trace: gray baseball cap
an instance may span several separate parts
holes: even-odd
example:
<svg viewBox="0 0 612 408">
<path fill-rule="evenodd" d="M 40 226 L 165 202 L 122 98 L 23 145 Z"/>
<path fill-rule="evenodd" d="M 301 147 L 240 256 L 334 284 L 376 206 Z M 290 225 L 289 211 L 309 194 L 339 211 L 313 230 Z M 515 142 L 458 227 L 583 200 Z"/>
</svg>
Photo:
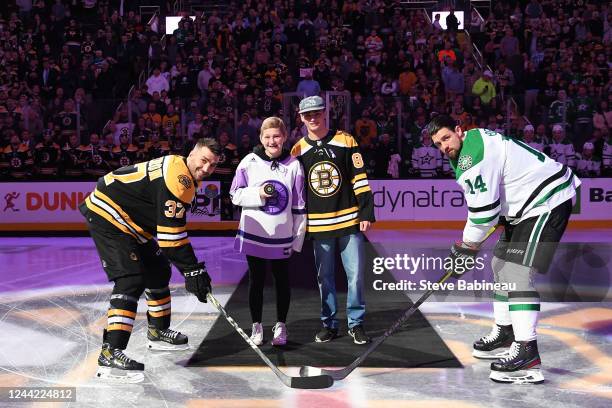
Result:
<svg viewBox="0 0 612 408">
<path fill-rule="evenodd" d="M 301 114 L 312 111 L 325 110 L 325 105 L 324 100 L 319 96 L 312 96 L 304 98 L 300 101 L 299 106 L 299 113 Z"/>
</svg>

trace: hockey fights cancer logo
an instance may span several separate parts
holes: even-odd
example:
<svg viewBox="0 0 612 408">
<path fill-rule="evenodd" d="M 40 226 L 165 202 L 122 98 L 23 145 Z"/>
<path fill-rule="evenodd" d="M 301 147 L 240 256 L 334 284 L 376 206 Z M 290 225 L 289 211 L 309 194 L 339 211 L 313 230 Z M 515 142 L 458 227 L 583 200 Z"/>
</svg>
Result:
<svg viewBox="0 0 612 408">
<path fill-rule="evenodd" d="M 311 168 L 308 178 L 311 189 L 315 194 L 321 197 L 329 197 L 335 194 L 339 189 L 342 180 L 340 172 L 336 165 L 334 163 L 327 161 L 319 162 Z"/>
<path fill-rule="evenodd" d="M 289 192 L 286 186 L 280 182 L 276 180 L 268 180 L 263 183 L 265 185 L 274 185 L 274 192 L 273 196 L 266 199 L 264 206 L 259 207 L 261 210 L 270 215 L 275 215 L 281 213 L 285 210 L 288 205 L 289 201 Z"/>
</svg>

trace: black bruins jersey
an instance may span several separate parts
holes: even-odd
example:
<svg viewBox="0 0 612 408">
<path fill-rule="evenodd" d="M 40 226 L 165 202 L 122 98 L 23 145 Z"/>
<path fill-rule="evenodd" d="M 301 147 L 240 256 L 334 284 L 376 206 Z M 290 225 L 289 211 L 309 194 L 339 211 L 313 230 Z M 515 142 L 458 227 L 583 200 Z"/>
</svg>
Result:
<svg viewBox="0 0 612 408">
<path fill-rule="evenodd" d="M 375 221 L 373 195 L 369 185 L 363 160 L 356 141 L 351 135 L 342 131 L 331 130 L 323 139 L 317 141 L 311 140 L 307 136 L 299 140 L 292 150 L 292 155 L 298 157 L 304 168 L 307 187 L 307 228 L 308 236 L 315 239 L 345 236 L 359 231 L 359 221 Z"/>
<path fill-rule="evenodd" d="M 34 152 L 34 159 L 40 175 L 47 176 L 57 176 L 59 164 L 61 156 L 61 148 L 56 142 L 47 143 L 41 142 L 36 145 Z"/>
<path fill-rule="evenodd" d="M 160 248 L 169 259 L 181 272 L 195 267 L 198 262 L 188 237 L 186 227 L 186 216 L 196 192 L 197 186 L 186 164 L 186 159 L 180 156 L 170 155 L 145 162 L 120 168 L 100 178 L 95 189 L 87 198 L 80 208 L 83 213 L 92 218 L 92 223 L 103 226 L 113 226 L 126 234 L 130 235 L 140 243 L 145 243 L 155 237 Z"/>
</svg>

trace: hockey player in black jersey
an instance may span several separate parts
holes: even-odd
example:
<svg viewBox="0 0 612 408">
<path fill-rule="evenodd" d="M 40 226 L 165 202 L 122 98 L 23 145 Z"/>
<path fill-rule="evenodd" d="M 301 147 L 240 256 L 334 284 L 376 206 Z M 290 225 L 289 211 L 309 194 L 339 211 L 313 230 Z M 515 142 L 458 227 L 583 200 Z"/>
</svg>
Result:
<svg viewBox="0 0 612 408">
<path fill-rule="evenodd" d="M 145 292 L 147 307 L 149 349 L 177 350 L 189 348 L 187 336 L 170 329 L 171 299 L 168 285 L 171 275 L 170 260 L 183 275 L 187 291 L 196 295 L 200 301 L 206 302 L 206 296 L 210 289 L 210 280 L 204 262 L 198 261 L 188 238 L 186 228 L 186 216 L 200 182 L 214 172 L 220 152 L 219 144 L 212 139 L 200 139 L 187 158 L 173 155 L 160 157 L 150 161 L 122 167 L 100 178 L 95 189 L 79 207 L 83 214 L 109 280 L 114 282 L 102 348 L 98 361 L 98 377 L 121 382 L 139 382 L 143 380 L 144 365 L 129 358 L 123 352 L 127 346 L 136 316 L 138 299 Z"/>
<path fill-rule="evenodd" d="M 302 100 L 299 104 L 301 119 L 306 125 L 308 134 L 297 142 L 292 151 L 292 155 L 298 157 L 303 164 L 306 181 L 307 209 L 307 236 L 312 239 L 321 297 L 321 320 L 323 327 L 314 340 L 318 342 L 329 342 L 338 334 L 337 303 L 335 284 L 335 249 L 339 249 L 348 280 L 347 309 L 349 333 L 356 344 L 364 344 L 370 341 L 363 326 L 365 312 L 364 277 L 363 234 L 375 220 L 374 214 L 373 195 L 368 183 L 364 161 L 354 137 L 347 133 L 328 129 L 325 117 L 325 107 L 322 97 L 312 96 Z"/>
</svg>

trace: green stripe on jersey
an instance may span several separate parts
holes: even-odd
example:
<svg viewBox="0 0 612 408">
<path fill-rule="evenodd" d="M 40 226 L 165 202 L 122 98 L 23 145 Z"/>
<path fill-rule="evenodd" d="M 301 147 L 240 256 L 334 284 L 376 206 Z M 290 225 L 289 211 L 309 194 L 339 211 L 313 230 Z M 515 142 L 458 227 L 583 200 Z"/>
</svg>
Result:
<svg viewBox="0 0 612 408">
<path fill-rule="evenodd" d="M 494 294 L 494 300 L 498 301 L 507 302 L 508 300 L 508 296 L 498 295 L 500 294 Z"/>
<path fill-rule="evenodd" d="M 495 219 L 499 214 L 499 212 L 494 215 L 490 217 L 478 218 L 469 218 L 472 223 L 477 224 L 484 224 L 489 222 Z"/>
<path fill-rule="evenodd" d="M 515 311 L 540 311 L 540 304 L 512 304 L 510 305 L 509 306 L 509 310 L 510 312 Z"/>
<path fill-rule="evenodd" d="M 565 182 L 559 185 L 553 189 L 549 192 L 543 197 L 535 203 L 534 207 L 538 206 L 542 204 L 547 201 L 550 197 L 559 192 L 570 186 L 574 177 L 573 172 L 569 179 Z"/>
<path fill-rule="evenodd" d="M 456 180 L 459 180 L 462 174 L 470 168 L 475 166 L 483 160 L 484 152 L 484 145 L 481 134 L 479 129 L 472 129 L 467 132 L 459 155 L 457 159 L 449 161 L 456 174 Z M 470 163 L 469 167 L 467 166 L 459 166 L 459 163 L 463 161 L 464 159 L 466 163 Z"/>
</svg>

